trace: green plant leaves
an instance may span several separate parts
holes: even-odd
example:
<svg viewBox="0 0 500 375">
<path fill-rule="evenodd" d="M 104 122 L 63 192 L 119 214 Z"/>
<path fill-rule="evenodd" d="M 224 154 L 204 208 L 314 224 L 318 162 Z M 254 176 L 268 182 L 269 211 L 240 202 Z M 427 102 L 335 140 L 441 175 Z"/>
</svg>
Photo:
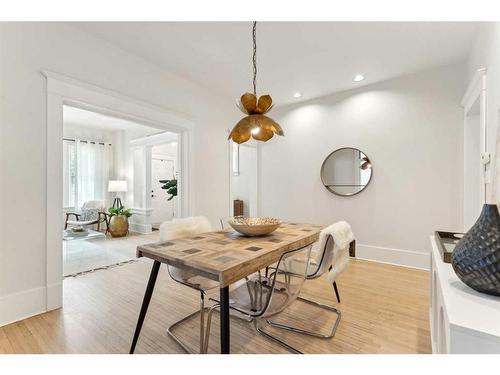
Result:
<svg viewBox="0 0 500 375">
<path fill-rule="evenodd" d="M 130 209 L 125 209 L 124 205 L 119 208 L 114 208 L 112 207 L 108 209 L 110 216 L 116 216 L 120 215 L 124 216 L 128 218 L 132 216 L 132 214 L 130 211 Z"/>
<path fill-rule="evenodd" d="M 177 188 L 177 179 L 173 179 L 171 180 L 159 180 L 160 183 L 164 184 L 164 185 L 160 187 L 165 190 L 166 190 L 167 194 L 169 194 L 168 201 L 172 200 L 173 198 L 177 196 L 178 193 Z"/>
</svg>

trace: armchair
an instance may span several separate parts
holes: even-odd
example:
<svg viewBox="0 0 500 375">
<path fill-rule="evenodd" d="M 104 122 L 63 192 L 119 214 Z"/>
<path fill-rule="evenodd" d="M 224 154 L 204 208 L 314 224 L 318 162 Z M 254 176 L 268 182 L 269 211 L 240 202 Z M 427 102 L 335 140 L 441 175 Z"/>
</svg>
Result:
<svg viewBox="0 0 500 375">
<path fill-rule="evenodd" d="M 109 219 L 108 215 L 105 211 L 105 201 L 99 200 L 93 200 L 85 202 L 81 209 L 80 213 L 74 212 L 67 212 L 66 214 L 65 225 L 64 229 L 67 229 L 68 225 L 74 225 L 85 226 L 97 224 L 97 230 L 100 231 L 100 227 L 101 223 L 106 223 L 106 234 L 109 226 Z M 70 220 L 70 216 L 74 216 L 74 220 Z"/>
</svg>

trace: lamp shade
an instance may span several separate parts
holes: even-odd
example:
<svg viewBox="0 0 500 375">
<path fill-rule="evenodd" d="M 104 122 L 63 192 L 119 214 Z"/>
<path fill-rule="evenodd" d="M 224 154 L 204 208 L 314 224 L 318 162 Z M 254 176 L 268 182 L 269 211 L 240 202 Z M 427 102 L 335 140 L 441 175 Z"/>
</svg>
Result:
<svg viewBox="0 0 500 375">
<path fill-rule="evenodd" d="M 127 192 L 127 181 L 123 180 L 110 180 L 108 184 L 108 192 Z"/>
</svg>

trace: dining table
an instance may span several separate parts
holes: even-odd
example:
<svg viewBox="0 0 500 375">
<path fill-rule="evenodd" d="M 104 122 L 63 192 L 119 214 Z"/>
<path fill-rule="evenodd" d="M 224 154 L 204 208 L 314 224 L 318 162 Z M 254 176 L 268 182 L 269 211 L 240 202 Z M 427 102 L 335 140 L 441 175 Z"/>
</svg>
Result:
<svg viewBox="0 0 500 375">
<path fill-rule="evenodd" d="M 137 257 L 145 257 L 153 260 L 153 264 L 144 296 L 129 354 L 134 354 L 135 349 L 153 292 L 160 267 L 162 263 L 188 270 L 193 273 L 218 282 L 220 297 L 220 354 L 230 354 L 230 320 L 229 289 L 230 285 L 244 278 L 277 262 L 283 253 L 292 250 L 296 250 L 310 245 L 318 240 L 322 225 L 285 222 L 273 232 L 263 236 L 251 237 L 245 236 L 229 228 L 222 230 L 204 233 L 193 236 L 137 246 Z"/>
</svg>

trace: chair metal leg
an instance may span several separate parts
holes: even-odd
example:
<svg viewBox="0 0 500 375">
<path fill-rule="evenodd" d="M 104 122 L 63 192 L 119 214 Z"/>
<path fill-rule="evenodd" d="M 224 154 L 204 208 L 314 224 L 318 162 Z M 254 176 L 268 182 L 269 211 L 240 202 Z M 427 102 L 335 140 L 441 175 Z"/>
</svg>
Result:
<svg viewBox="0 0 500 375">
<path fill-rule="evenodd" d="M 205 331 L 204 349 L 204 353 L 208 353 L 208 348 L 209 338 L 211 330 L 211 324 L 213 312 L 217 309 L 220 308 L 220 304 L 217 299 L 210 298 L 210 300 L 216 302 L 213 306 L 208 309 L 207 320 L 207 327 Z M 238 319 L 247 323 L 253 322 L 252 321 L 252 319 L 247 319 L 236 315 L 232 315 L 230 314 L 231 317 Z"/>
<path fill-rule="evenodd" d="M 195 354 L 189 348 L 179 337 L 175 335 L 173 331 L 176 327 L 195 316 L 195 315 L 200 314 L 200 340 L 199 353 L 201 354 L 206 353 L 205 348 L 209 345 L 205 345 L 205 339 L 204 318 L 205 312 L 211 309 L 204 306 L 204 292 L 200 291 L 200 309 L 177 321 L 171 325 L 167 329 L 167 333 L 186 353 Z M 207 329 L 209 330 L 209 325 L 207 325 Z"/>
<path fill-rule="evenodd" d="M 254 319 L 248 320 L 235 316 L 234 317 L 241 320 L 248 322 L 253 322 L 255 328 L 258 334 L 259 334 L 276 342 L 284 347 L 290 351 L 299 354 L 304 354 L 277 337 L 273 336 L 266 332 L 261 329 L 258 325 L 258 319 Z M 219 309 L 221 304 L 217 303 L 210 308 L 208 313 L 207 322 L 207 326 L 205 340 L 205 344 L 204 353 L 207 353 L 208 349 L 208 345 L 210 332 L 211 322 L 213 313 L 218 307 Z"/>
<path fill-rule="evenodd" d="M 336 318 L 330 334 L 324 334 L 313 331 L 300 328 L 289 325 L 274 322 L 270 320 L 266 320 L 268 324 L 274 327 L 284 329 L 298 333 L 304 334 L 324 339 L 330 339 L 334 337 L 339 324 L 341 319 L 341 311 L 334 307 L 301 297 L 299 296 L 297 299 L 320 308 L 325 309 L 332 312 L 336 314 Z"/>
<path fill-rule="evenodd" d="M 258 319 L 254 319 L 254 327 L 259 334 L 277 343 L 293 353 L 299 354 L 303 354 L 302 352 L 295 348 L 279 338 L 268 333 L 264 331 L 259 327 L 258 323 Z"/>
<path fill-rule="evenodd" d="M 204 344 L 204 314 L 205 310 L 204 303 L 204 292 L 200 292 L 200 311 L 199 309 L 200 315 L 200 331 L 199 336 L 200 344 L 199 348 L 200 354 L 203 354 Z"/>
<path fill-rule="evenodd" d="M 203 353 L 207 353 L 208 351 L 208 346 L 211 328 L 211 323 L 212 315 L 214 310 L 220 307 L 220 306 L 219 302 L 210 308 L 208 313 L 207 316 L 207 327 L 205 333 L 205 335 Z"/>
</svg>

